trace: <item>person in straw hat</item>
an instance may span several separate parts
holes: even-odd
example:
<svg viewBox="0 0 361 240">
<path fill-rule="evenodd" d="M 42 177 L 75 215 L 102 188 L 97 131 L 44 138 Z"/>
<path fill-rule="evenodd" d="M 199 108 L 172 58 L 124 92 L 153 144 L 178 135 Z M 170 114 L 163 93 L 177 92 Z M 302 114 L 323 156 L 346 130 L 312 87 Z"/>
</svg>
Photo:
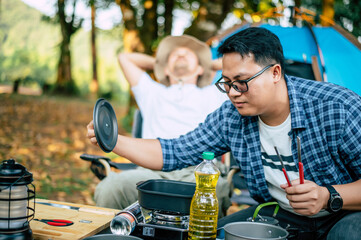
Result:
<svg viewBox="0 0 361 240">
<path fill-rule="evenodd" d="M 185 35 L 181 36 L 168 36 L 160 42 L 155 57 L 140 53 L 120 53 L 117 58 L 125 77 L 130 85 L 143 118 L 142 133 L 142 138 L 175 138 L 196 128 L 200 122 L 204 121 L 207 115 L 219 107 L 227 98 L 219 92 L 215 86 L 211 85 L 212 79 L 212 71 L 221 69 L 221 61 L 217 60 L 212 61 L 210 48 L 204 43 L 191 36 Z M 123 209 L 137 200 L 136 182 L 152 179 L 166 179 L 195 182 L 194 167 L 187 168 L 170 172 L 155 171 L 139 167 L 134 170 L 130 170 L 119 173 L 112 172 L 97 185 L 95 192 L 95 199 L 97 206 L 119 209 Z M 221 179 L 219 185 L 218 196 L 221 207 L 224 213 L 230 204 L 229 197 L 229 189 L 226 179 Z M 146 71 L 153 70 L 156 78 L 159 82 L 154 81 Z M 220 215 L 224 214 L 220 210 Z"/>
</svg>

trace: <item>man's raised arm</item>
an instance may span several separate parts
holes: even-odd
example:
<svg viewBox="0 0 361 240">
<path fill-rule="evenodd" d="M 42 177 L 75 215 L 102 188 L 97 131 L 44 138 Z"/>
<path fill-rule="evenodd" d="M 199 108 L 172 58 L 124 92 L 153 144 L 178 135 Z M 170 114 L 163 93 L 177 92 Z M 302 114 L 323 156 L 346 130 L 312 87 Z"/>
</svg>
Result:
<svg viewBox="0 0 361 240">
<path fill-rule="evenodd" d="M 151 169 L 156 170 L 161 170 L 163 166 L 163 160 L 162 149 L 160 143 L 157 139 L 142 139 L 129 137 L 118 135 L 117 142 L 113 152 L 123 157 L 140 166 Z M 92 144 L 98 145 L 95 135 L 94 130 L 94 125 L 92 120 L 87 126 L 87 136 Z"/>
</svg>

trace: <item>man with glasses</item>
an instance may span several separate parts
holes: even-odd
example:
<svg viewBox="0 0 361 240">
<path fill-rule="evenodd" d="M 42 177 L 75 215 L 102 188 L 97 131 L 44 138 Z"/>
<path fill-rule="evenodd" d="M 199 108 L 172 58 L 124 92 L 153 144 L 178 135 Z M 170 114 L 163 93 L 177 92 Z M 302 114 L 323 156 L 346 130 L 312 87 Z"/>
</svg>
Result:
<svg viewBox="0 0 361 240">
<path fill-rule="evenodd" d="M 283 49 L 277 36 L 263 28 L 249 28 L 235 34 L 224 41 L 218 50 L 223 56 L 222 78 L 216 83 L 219 90 L 227 94 L 229 98 L 221 107 L 207 117 L 204 123 L 191 132 L 176 139 L 138 140 L 119 136 L 115 152 L 144 167 L 167 171 L 197 164 L 201 161 L 200 155 L 204 151 L 214 151 L 216 156 L 231 151 L 245 177 L 251 196 L 260 203 L 276 201 L 281 208 L 274 217 L 279 221 L 279 225 L 288 230 L 290 234 L 289 239 L 358 239 L 361 234 L 361 179 L 361 97 L 348 89 L 332 84 L 313 81 L 285 75 Z M 220 219 L 217 227 L 221 227 L 230 222 L 247 220 L 255 211 L 255 206 Z M 269 206 L 260 210 L 260 216 L 274 216 L 274 209 Z M 92 130 L 88 125 L 88 136 L 92 143 L 97 143 Z M 300 158 L 303 164 L 298 164 L 298 149 Z M 285 176 L 291 181 L 288 185 Z"/>
</svg>

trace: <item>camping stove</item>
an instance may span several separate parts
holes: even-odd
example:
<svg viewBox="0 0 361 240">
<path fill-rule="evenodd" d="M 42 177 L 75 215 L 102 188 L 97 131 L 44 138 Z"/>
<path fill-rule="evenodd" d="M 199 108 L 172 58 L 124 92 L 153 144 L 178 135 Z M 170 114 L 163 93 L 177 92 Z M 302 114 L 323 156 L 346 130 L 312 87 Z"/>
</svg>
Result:
<svg viewBox="0 0 361 240">
<path fill-rule="evenodd" d="M 144 220 L 136 225 L 134 230 L 131 235 L 137 236 L 143 239 L 168 240 L 170 239 L 175 240 L 186 240 L 188 236 L 189 215 L 185 215 L 180 213 L 160 210 L 149 210 L 142 207 L 142 214 Z"/>
<path fill-rule="evenodd" d="M 139 205 L 141 208 L 143 219 L 137 223 L 132 234 L 146 240 L 152 239 L 159 240 L 186 240 L 188 237 L 188 232 L 190 208 L 191 202 L 195 191 L 196 183 L 176 181 L 164 179 L 152 179 L 147 181 L 137 184 Z"/>
</svg>

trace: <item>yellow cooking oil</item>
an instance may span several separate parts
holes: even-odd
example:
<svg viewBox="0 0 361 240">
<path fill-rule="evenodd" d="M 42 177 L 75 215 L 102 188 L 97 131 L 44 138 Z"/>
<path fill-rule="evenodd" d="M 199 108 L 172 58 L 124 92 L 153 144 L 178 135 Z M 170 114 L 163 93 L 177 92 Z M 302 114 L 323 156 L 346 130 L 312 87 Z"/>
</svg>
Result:
<svg viewBox="0 0 361 240">
<path fill-rule="evenodd" d="M 213 162 L 214 157 L 214 153 L 210 152 L 205 152 L 202 154 L 203 160 L 204 159 L 202 163 L 197 166 L 195 170 L 196 184 L 196 190 L 191 202 L 189 226 L 188 237 L 189 240 L 208 239 L 216 239 L 217 230 L 218 210 L 218 200 L 216 194 L 216 187 L 220 172 Z"/>
</svg>

